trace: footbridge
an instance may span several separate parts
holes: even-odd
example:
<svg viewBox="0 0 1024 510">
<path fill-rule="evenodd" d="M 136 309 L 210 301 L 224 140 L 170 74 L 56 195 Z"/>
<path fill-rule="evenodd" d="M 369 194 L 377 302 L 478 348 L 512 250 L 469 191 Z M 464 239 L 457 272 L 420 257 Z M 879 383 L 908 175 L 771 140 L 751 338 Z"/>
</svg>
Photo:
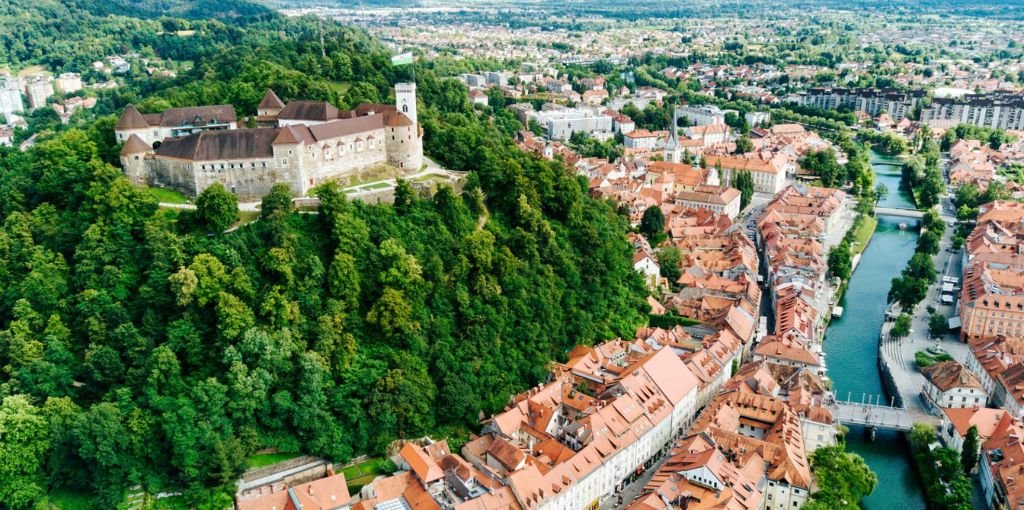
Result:
<svg viewBox="0 0 1024 510">
<path fill-rule="evenodd" d="M 873 403 L 842 401 L 836 401 L 831 408 L 836 420 L 843 425 L 854 425 L 866 427 L 872 429 L 884 429 L 902 431 L 909 431 L 913 426 L 914 420 L 905 408 L 877 403 Z"/>
<path fill-rule="evenodd" d="M 876 215 L 884 215 L 914 218 L 924 218 L 924 212 L 918 210 L 898 208 L 880 207 L 876 206 L 875 211 Z"/>
</svg>

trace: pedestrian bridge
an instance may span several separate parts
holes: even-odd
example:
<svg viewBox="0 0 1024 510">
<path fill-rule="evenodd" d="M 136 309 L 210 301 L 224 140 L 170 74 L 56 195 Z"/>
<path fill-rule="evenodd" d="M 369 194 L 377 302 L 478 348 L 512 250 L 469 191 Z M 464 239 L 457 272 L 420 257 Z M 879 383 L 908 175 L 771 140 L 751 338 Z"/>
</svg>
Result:
<svg viewBox="0 0 1024 510">
<path fill-rule="evenodd" d="M 832 409 L 835 419 L 844 425 L 854 425 L 877 429 L 883 429 L 903 431 L 909 431 L 913 426 L 913 419 L 906 409 L 897 407 L 869 403 L 836 401 L 833 405 Z"/>
<path fill-rule="evenodd" d="M 880 207 L 875 206 L 875 211 L 876 215 L 884 215 L 904 217 L 915 218 L 924 218 L 924 212 L 918 210 L 898 208 Z"/>
</svg>

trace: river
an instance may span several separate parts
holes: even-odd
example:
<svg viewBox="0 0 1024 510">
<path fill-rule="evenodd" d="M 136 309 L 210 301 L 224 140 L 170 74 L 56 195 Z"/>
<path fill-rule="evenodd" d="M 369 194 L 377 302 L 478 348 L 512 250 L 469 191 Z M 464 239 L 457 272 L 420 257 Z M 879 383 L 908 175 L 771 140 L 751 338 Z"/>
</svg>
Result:
<svg viewBox="0 0 1024 510">
<path fill-rule="evenodd" d="M 870 158 L 871 164 L 875 174 L 875 183 L 885 185 L 888 190 L 887 196 L 878 202 L 878 206 L 892 208 L 914 208 L 910 192 L 900 187 L 901 175 L 901 162 L 896 158 L 873 151 L 870 151 Z"/>
<path fill-rule="evenodd" d="M 826 332 L 824 345 L 829 376 L 833 381 L 837 398 L 859 400 L 862 394 L 886 396 L 877 362 L 878 354 L 878 338 L 886 306 L 886 297 L 892 278 L 898 275 L 913 254 L 918 236 L 915 220 L 880 215 L 876 232 L 852 277 L 841 304 L 844 308 L 843 318 L 833 319 Z M 878 431 L 875 441 L 870 440 L 862 429 L 853 427 L 847 437 L 848 448 L 863 456 L 880 481 L 874 492 L 863 501 L 867 510 L 921 510 L 926 508 L 922 487 L 912 464 L 908 444 L 898 432 Z M 872 165 L 876 172 L 876 182 L 888 186 L 889 194 L 879 205 L 900 208 L 913 208 L 907 193 L 899 189 L 899 166 L 894 159 L 872 153 Z M 904 231 L 899 229 L 899 223 L 909 223 L 909 228 Z"/>
</svg>

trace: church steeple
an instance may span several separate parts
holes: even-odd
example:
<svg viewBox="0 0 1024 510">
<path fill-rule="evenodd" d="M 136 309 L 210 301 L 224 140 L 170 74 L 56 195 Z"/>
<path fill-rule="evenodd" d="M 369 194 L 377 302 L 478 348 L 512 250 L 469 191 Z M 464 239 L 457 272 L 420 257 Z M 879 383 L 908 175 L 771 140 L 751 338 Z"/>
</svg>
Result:
<svg viewBox="0 0 1024 510">
<path fill-rule="evenodd" d="M 673 163 L 679 163 L 682 159 L 682 153 L 680 149 L 680 145 L 677 134 L 678 126 L 678 110 L 674 105 L 673 110 L 673 117 L 669 132 L 669 137 L 664 149 L 664 160 Z"/>
</svg>

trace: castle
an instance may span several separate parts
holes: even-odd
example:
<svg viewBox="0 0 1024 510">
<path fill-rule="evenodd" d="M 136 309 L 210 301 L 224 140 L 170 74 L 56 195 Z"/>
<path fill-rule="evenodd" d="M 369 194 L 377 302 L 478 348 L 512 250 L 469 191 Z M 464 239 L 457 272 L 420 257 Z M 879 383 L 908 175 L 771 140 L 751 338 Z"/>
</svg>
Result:
<svg viewBox="0 0 1024 510">
<path fill-rule="evenodd" d="M 270 89 L 257 108 L 256 128 L 237 128 L 234 108 L 229 105 L 206 106 L 170 109 L 160 114 L 142 114 L 133 106 L 126 107 L 115 126 L 116 140 L 123 143 L 119 159 L 127 176 L 136 185 L 162 185 L 194 197 L 216 181 L 243 199 L 257 199 L 268 193 L 273 184 L 286 181 L 297 196 L 306 196 L 310 189 L 326 181 L 347 176 L 357 171 L 385 164 L 414 174 L 423 164 L 422 133 L 417 121 L 415 83 L 400 83 L 395 85 L 396 105 L 362 104 L 350 111 L 342 111 L 325 101 L 292 101 L 286 104 Z"/>
</svg>

